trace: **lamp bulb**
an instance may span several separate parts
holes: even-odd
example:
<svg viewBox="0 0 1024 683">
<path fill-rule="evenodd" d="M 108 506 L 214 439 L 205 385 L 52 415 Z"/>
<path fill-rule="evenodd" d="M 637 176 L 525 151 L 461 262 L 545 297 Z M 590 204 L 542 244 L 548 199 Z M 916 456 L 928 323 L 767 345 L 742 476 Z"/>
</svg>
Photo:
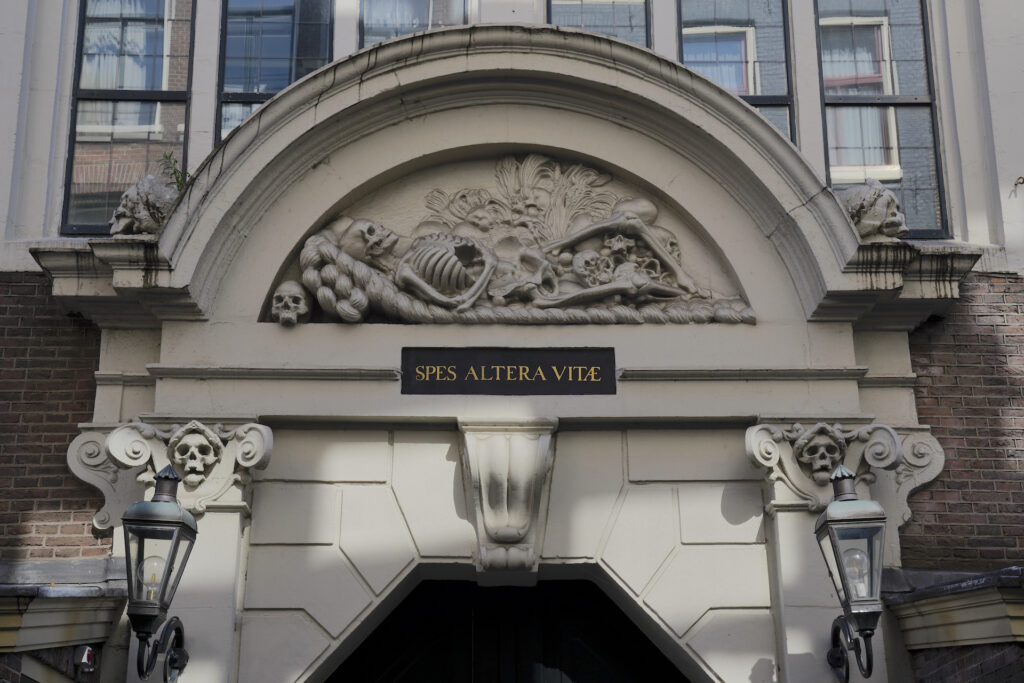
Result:
<svg viewBox="0 0 1024 683">
<path fill-rule="evenodd" d="M 149 600 L 156 600 L 159 589 L 163 578 L 166 562 L 161 556 L 153 555 L 146 558 L 139 565 L 137 571 L 137 577 L 140 585 L 144 591 L 144 599 Z"/>
<path fill-rule="evenodd" d="M 852 597 L 863 598 L 868 596 L 868 581 L 870 570 L 870 561 L 867 554 L 863 550 L 856 548 L 851 548 L 843 551 L 843 565 L 849 587 L 854 594 Z"/>
</svg>

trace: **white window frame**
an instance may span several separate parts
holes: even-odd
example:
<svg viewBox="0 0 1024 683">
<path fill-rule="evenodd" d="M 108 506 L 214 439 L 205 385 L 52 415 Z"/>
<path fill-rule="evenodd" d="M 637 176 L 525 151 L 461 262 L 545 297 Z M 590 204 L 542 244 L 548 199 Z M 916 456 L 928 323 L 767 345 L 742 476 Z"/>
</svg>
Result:
<svg viewBox="0 0 1024 683">
<path fill-rule="evenodd" d="M 681 30 L 682 49 L 679 56 L 685 49 L 686 35 L 729 35 L 742 34 L 744 38 L 744 44 L 747 56 L 747 63 L 745 67 L 747 81 L 751 87 L 751 91 L 746 93 L 734 93 L 740 97 L 761 95 L 760 75 L 756 44 L 756 32 L 754 26 L 708 25 L 706 26 L 684 26 Z"/>
<path fill-rule="evenodd" d="M 852 184 L 865 182 L 868 177 L 883 181 L 900 181 L 903 176 L 899 156 L 899 148 L 895 107 L 882 103 L 873 106 L 885 107 L 885 124 L 889 138 L 893 142 L 892 156 L 895 163 L 879 165 L 830 165 L 829 169 L 832 184 Z M 867 26 L 879 26 L 879 39 L 881 47 L 880 64 L 883 89 L 882 96 L 895 95 L 898 90 L 897 77 L 892 67 L 890 33 L 888 17 L 878 16 L 874 17 L 839 17 L 823 18 L 819 20 L 820 27 Z M 825 107 L 854 107 L 866 105 L 829 105 L 824 91 L 825 79 L 822 73 L 822 91 Z M 827 125 L 825 133 L 827 138 Z"/>
</svg>

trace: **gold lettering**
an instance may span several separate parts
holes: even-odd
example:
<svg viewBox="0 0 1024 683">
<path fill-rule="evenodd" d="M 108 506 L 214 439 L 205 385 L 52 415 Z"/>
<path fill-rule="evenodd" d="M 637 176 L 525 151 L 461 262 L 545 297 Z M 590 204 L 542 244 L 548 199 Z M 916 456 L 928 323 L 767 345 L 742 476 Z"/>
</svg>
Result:
<svg viewBox="0 0 1024 683">
<path fill-rule="evenodd" d="M 454 365 L 446 366 L 447 374 L 445 381 L 455 381 L 457 378 L 455 367 Z"/>
<path fill-rule="evenodd" d="M 547 380 L 542 367 L 538 366 L 534 375 L 533 380 L 534 381 L 540 380 L 546 382 Z"/>
<path fill-rule="evenodd" d="M 468 381 L 471 377 L 475 381 L 480 381 L 480 378 L 477 373 L 475 368 L 472 366 L 470 366 L 467 371 L 465 378 Z"/>
<path fill-rule="evenodd" d="M 566 366 L 561 366 L 561 372 L 559 372 L 559 368 L 556 366 L 550 366 L 554 374 L 555 374 L 556 380 L 561 381 L 563 375 L 565 374 Z"/>
<path fill-rule="evenodd" d="M 524 365 L 518 365 L 518 380 L 521 381 L 525 380 L 528 381 L 532 381 L 529 372 L 529 367 Z"/>
<path fill-rule="evenodd" d="M 600 377 L 598 373 L 599 366 L 591 366 L 588 370 L 586 380 L 584 381 L 593 382 L 600 382 Z"/>
<path fill-rule="evenodd" d="M 415 371 L 417 381 L 422 381 L 426 379 L 424 371 L 424 366 L 416 366 Z"/>
</svg>

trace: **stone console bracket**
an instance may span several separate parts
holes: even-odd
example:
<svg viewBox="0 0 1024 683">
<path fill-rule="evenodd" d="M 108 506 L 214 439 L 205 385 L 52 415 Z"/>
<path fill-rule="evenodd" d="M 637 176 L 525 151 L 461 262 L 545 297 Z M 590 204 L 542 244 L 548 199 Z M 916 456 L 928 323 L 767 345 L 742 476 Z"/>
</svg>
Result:
<svg viewBox="0 0 1024 683">
<path fill-rule="evenodd" d="M 521 420 L 459 420 L 459 428 L 464 437 L 462 450 L 466 496 L 472 507 L 471 516 L 478 535 L 476 564 L 481 585 L 532 585 L 535 581 L 544 525 L 543 518 L 552 462 L 551 438 L 558 425 L 557 419 L 538 418 Z"/>
<path fill-rule="evenodd" d="M 878 423 L 847 427 L 840 424 L 819 423 L 809 426 L 796 423 L 791 425 L 761 424 L 748 428 L 746 435 L 746 452 L 752 464 L 765 470 L 768 487 L 766 513 L 772 516 L 784 511 L 802 511 L 818 513 L 833 499 L 828 476 L 840 462 L 855 473 L 860 497 L 877 500 L 886 509 L 886 564 L 899 566 L 898 529 L 912 517 L 907 500 L 910 494 L 939 475 L 944 465 L 944 454 L 939 442 L 922 427 L 898 431 L 892 427 Z"/>
<path fill-rule="evenodd" d="M 185 425 L 173 424 L 164 428 L 141 422 L 128 423 L 108 430 L 101 428 L 85 431 L 71 443 L 68 453 L 69 468 L 81 480 L 99 489 L 104 495 L 104 506 L 94 515 L 93 525 L 101 530 L 116 526 L 128 505 L 144 497 L 153 488 L 155 472 L 171 464 L 184 479 L 177 495 L 183 507 L 198 515 L 209 509 L 235 511 L 250 514 L 249 487 L 252 469 L 264 469 L 269 462 L 273 443 L 271 430 L 263 425 L 248 423 L 231 426 L 217 423 L 210 427 L 193 419 Z"/>
</svg>

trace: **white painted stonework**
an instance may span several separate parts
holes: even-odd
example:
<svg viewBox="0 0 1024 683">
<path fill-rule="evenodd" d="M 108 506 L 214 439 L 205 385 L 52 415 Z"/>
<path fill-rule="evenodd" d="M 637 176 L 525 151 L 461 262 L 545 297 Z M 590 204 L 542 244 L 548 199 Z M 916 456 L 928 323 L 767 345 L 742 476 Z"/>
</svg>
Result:
<svg viewBox="0 0 1024 683">
<path fill-rule="evenodd" d="M 957 283 L 978 257 L 947 246 L 861 240 L 840 202 L 797 150 L 753 110 L 694 73 L 646 51 L 591 35 L 544 28 L 477 26 L 393 41 L 335 63 L 284 91 L 234 132 L 204 163 L 160 234 L 70 244 L 35 251 L 64 304 L 95 319 L 104 332 L 95 421 L 69 455 L 76 473 L 107 492 L 107 524 L 140 488 L 140 468 L 101 447 L 107 436 L 154 425 L 151 449 L 167 448 L 171 426 L 197 421 L 238 449 L 226 506 L 208 505 L 199 520 L 199 540 L 174 608 L 186 624 L 210 624 L 188 643 L 198 681 L 322 681 L 418 581 L 431 577 L 525 586 L 537 581 L 584 577 L 597 582 L 692 681 L 828 681 L 825 656 L 831 620 L 841 612 L 812 534 L 815 513 L 829 497 L 814 469 L 828 442 L 858 475 L 859 492 L 882 502 L 890 516 L 886 563 L 899 565 L 897 526 L 908 519 L 907 495 L 941 471 L 943 454 L 915 414 L 906 331 L 957 296 Z M 683 268 L 699 286 L 748 305 L 755 318 L 737 325 L 712 319 L 695 324 L 400 324 L 369 315 L 362 322 L 275 324 L 274 295 L 282 282 L 302 282 L 310 301 L 322 302 L 302 276 L 298 259 L 306 241 L 343 215 L 399 226 L 407 237 L 424 218 L 424 195 L 441 186 L 449 191 L 488 183 L 498 162 L 534 154 L 599 169 L 618 195 L 644 195 L 681 246 Z M 400 350 L 404 347 L 612 347 L 618 372 L 615 395 L 557 396 L 401 395 Z M 875 641 L 876 681 L 907 681 L 906 657 L 894 622 L 886 618 Z M 218 470 L 187 450 L 176 466 L 212 481 Z M 266 456 L 256 459 L 232 435 L 246 428 L 260 436 Z M 621 301 L 592 299 L 586 304 L 610 310 Z"/>
</svg>

